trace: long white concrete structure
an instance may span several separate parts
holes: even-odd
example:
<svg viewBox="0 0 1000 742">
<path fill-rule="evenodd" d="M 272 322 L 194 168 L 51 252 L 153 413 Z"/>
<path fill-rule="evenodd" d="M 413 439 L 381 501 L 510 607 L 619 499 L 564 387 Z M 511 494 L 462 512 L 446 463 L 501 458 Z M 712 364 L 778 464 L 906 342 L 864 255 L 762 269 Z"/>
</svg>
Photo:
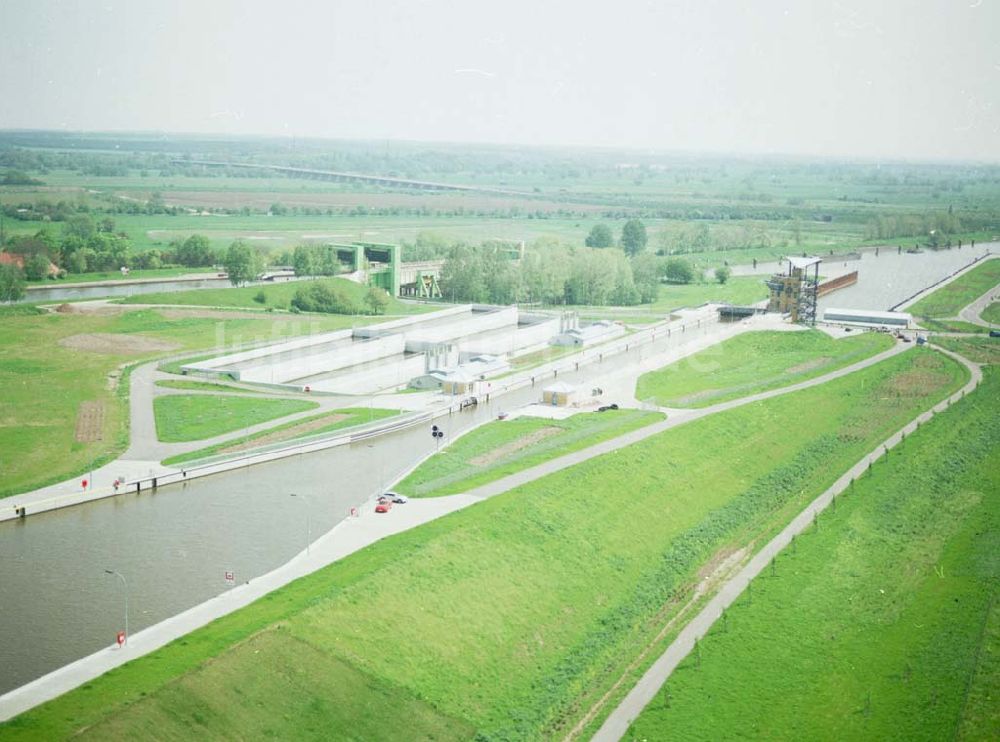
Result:
<svg viewBox="0 0 1000 742">
<path fill-rule="evenodd" d="M 186 373 L 215 375 L 224 374 L 245 382 L 294 387 L 319 392 L 350 394 L 367 394 L 406 385 L 413 379 L 435 369 L 452 368 L 476 355 L 493 355 L 507 358 L 546 347 L 566 324 L 565 318 L 542 313 L 521 314 L 516 307 L 461 305 L 422 315 L 416 315 L 354 329 L 329 332 L 188 364 L 183 367 Z"/>
</svg>

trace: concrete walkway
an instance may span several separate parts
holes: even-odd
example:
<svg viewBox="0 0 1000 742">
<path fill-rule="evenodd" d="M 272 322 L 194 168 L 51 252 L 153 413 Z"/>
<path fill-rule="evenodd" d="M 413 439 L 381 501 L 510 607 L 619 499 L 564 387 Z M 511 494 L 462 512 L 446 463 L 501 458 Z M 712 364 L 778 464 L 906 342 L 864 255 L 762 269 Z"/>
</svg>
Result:
<svg viewBox="0 0 1000 742">
<path fill-rule="evenodd" d="M 959 314 L 959 319 L 978 325 L 991 328 L 1000 328 L 1000 325 L 988 322 L 982 318 L 981 313 L 994 302 L 1000 302 L 1000 284 L 997 284 L 972 303 L 962 309 Z"/>
<path fill-rule="evenodd" d="M 815 518 L 854 480 L 862 476 L 871 464 L 899 443 L 904 435 L 909 435 L 934 415 L 976 388 L 982 379 L 981 367 L 956 354 L 937 348 L 968 368 L 971 375 L 969 382 L 947 399 L 920 415 L 891 436 L 860 460 L 794 518 L 784 529 L 767 544 L 734 576 L 724 584 L 702 610 L 690 621 L 605 721 L 593 738 L 593 742 L 615 742 L 623 737 L 631 724 L 654 697 L 671 674 L 694 647 L 695 641 L 705 636 L 724 610 L 734 603 L 746 588 L 793 539 L 811 526 Z"/>
</svg>

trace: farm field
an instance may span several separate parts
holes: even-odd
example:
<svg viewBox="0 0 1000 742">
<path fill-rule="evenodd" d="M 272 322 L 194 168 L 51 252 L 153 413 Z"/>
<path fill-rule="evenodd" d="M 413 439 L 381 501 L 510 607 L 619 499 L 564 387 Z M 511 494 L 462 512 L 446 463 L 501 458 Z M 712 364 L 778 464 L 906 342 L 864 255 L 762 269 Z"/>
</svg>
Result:
<svg viewBox="0 0 1000 742">
<path fill-rule="evenodd" d="M 743 596 L 675 672 L 630 730 L 629 740 L 813 739 L 876 739 L 885 740 L 996 739 L 1000 731 L 1000 706 L 996 696 L 1000 675 L 1000 606 L 997 601 L 1000 577 L 1000 468 L 993 465 L 1000 453 L 1000 373 L 990 367 L 979 390 L 936 417 L 909 438 L 820 517 L 819 526 L 778 557 L 774 571 L 768 570 L 753 582 L 751 602 Z"/>
<path fill-rule="evenodd" d="M 154 398 L 153 406 L 156 420 L 157 437 L 164 442 L 181 442 L 201 440 L 318 407 L 318 403 L 302 400 L 199 394 L 172 394 Z"/>
<path fill-rule="evenodd" d="M 1000 283 L 1000 259 L 987 259 L 976 267 L 913 304 L 906 310 L 916 317 L 932 319 L 943 319 L 957 317 L 960 310 Z"/>
<path fill-rule="evenodd" d="M 395 487 L 400 493 L 420 497 L 439 496 L 464 492 L 543 462 L 664 419 L 662 413 L 633 410 L 611 410 L 604 412 L 579 413 L 563 420 L 529 417 L 520 417 L 505 421 L 495 421 L 475 429 L 423 463 Z"/>
<path fill-rule="evenodd" d="M 165 459 L 163 465 L 173 465 L 220 455 L 245 451 L 265 444 L 289 441 L 309 436 L 319 435 L 354 426 L 376 421 L 400 414 L 398 410 L 365 407 L 363 408 L 344 408 L 314 416 L 278 425 L 265 431 L 236 439 Z"/>
<path fill-rule="evenodd" d="M 279 729 L 290 737 L 308 736 L 322 714 L 325 732 L 350 729 L 359 709 L 379 709 L 367 716 L 367 733 L 377 738 L 410 723 L 418 736 L 428 724 L 443 738 L 522 738 L 561 737 L 628 667 L 638 652 L 691 597 L 701 568 L 776 530 L 879 440 L 966 380 L 965 370 L 936 352 L 909 352 L 830 384 L 714 415 L 537 481 L 421 527 L 381 541 L 212 624 L 1 726 L 5 739 L 134 736 L 154 728 L 160 737 L 218 734 L 230 727 L 232 714 L 249 696 L 254 710 L 237 723 L 248 737 Z M 362 689 L 351 704 L 330 704 L 327 688 L 342 682 L 345 687 Z M 808 433 L 786 423 L 808 411 L 815 423 Z M 245 667 L 269 667 L 245 685 Z M 410 711 L 416 694 L 430 719 Z M 385 705 L 383 689 L 392 689 L 393 703 Z"/>
<path fill-rule="evenodd" d="M 890 348 L 896 341 L 890 335 L 879 333 L 864 333 L 836 340 L 818 330 L 800 331 L 769 331 L 744 333 L 661 369 L 644 374 L 638 379 L 636 397 L 667 407 L 702 407 L 803 381 L 852 364 Z"/>
<path fill-rule="evenodd" d="M 0 307 L 0 414 L 0 467 L 4 474 L 0 498 L 62 480 L 109 461 L 127 446 L 129 366 L 177 352 L 226 347 L 348 327 L 377 320 L 366 316 L 309 315 L 308 319 L 263 313 L 257 318 L 234 318 L 203 311 L 192 317 L 186 310 L 137 309 L 114 314 L 72 313 L 42 313 L 30 306 Z"/>
</svg>

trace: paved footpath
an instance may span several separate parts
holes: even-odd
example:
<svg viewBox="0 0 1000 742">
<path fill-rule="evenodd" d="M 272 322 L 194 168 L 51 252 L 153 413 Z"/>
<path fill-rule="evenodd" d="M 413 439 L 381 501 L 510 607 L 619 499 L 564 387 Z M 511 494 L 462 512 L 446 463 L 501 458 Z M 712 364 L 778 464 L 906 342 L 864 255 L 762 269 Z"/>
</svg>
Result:
<svg viewBox="0 0 1000 742">
<path fill-rule="evenodd" d="M 790 524 L 761 549 L 736 575 L 726 582 L 704 608 L 685 627 L 609 716 L 593 738 L 591 742 L 615 742 L 623 737 L 631 724 L 654 697 L 673 671 L 694 647 L 694 642 L 706 634 L 725 609 L 732 605 L 747 587 L 791 541 L 793 537 L 802 533 L 813 524 L 813 519 L 827 507 L 836 495 L 844 491 L 853 480 L 863 475 L 871 464 L 936 413 L 945 410 L 948 406 L 976 388 L 982 379 L 981 367 L 958 355 L 938 348 L 943 352 L 963 364 L 970 370 L 971 378 L 963 388 L 929 410 L 923 413 L 894 434 L 859 461 L 793 519 Z"/>
<path fill-rule="evenodd" d="M 982 326 L 993 328 L 998 328 L 1000 325 L 988 322 L 981 317 L 982 312 L 993 302 L 1000 302 L 1000 283 L 986 292 L 979 298 L 962 309 L 959 314 L 959 319 Z"/>
</svg>

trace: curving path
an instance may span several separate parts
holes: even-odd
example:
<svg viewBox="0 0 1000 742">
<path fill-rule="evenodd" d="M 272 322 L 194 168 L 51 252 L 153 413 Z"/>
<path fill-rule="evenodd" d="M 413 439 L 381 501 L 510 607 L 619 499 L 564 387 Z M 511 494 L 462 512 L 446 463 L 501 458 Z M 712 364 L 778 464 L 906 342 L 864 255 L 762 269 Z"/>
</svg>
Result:
<svg viewBox="0 0 1000 742">
<path fill-rule="evenodd" d="M 979 298 L 962 309 L 959 314 L 959 319 L 982 326 L 992 328 L 1000 328 L 1000 325 L 988 322 L 982 318 L 981 314 L 992 302 L 1000 302 L 1000 283 L 985 293 Z"/>
<path fill-rule="evenodd" d="M 747 587 L 791 541 L 793 537 L 804 532 L 837 495 L 846 489 L 853 480 L 863 475 L 870 465 L 931 417 L 976 388 L 982 379 L 981 367 L 959 355 L 941 348 L 937 349 L 966 366 L 970 372 L 970 380 L 957 392 L 920 415 L 891 436 L 860 460 L 794 518 L 784 529 L 767 544 L 735 575 L 723 584 L 716 594 L 698 614 L 690 621 L 609 716 L 593 738 L 593 742 L 616 742 L 624 736 L 632 722 L 654 697 L 673 671 L 694 647 L 695 641 L 704 636 L 726 608 L 732 605 Z"/>
</svg>

